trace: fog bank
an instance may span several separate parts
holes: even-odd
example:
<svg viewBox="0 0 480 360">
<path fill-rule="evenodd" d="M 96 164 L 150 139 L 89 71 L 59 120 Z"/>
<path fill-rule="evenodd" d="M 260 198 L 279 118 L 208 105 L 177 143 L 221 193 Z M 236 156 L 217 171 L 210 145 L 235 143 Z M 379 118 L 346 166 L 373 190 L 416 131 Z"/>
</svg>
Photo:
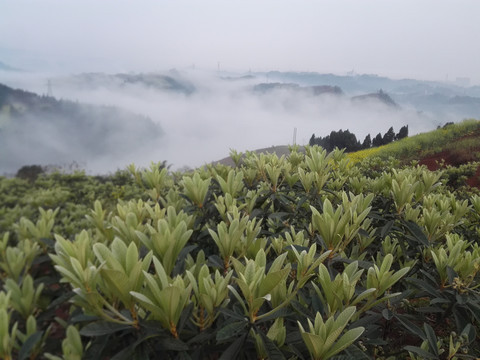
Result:
<svg viewBox="0 0 480 360">
<path fill-rule="evenodd" d="M 103 173 L 121 168 L 133 162 L 138 166 L 146 166 L 152 161 L 166 161 L 175 169 L 199 166 L 228 156 L 230 149 L 242 151 L 293 143 L 293 132 L 297 128 L 296 143 L 305 145 L 313 133 L 317 136 L 326 136 L 333 130 L 351 130 L 361 142 L 369 132 L 373 138 L 378 132 L 385 133 L 392 125 L 396 132 L 404 125 L 409 125 L 410 135 L 431 130 L 447 121 L 461 121 L 456 113 L 441 116 L 425 111 L 421 112 L 406 103 L 395 108 L 374 100 L 352 101 L 349 93 L 341 95 L 327 94 L 315 95 L 307 92 L 281 88 L 266 92 L 254 91 L 254 86 L 269 81 L 263 74 L 232 74 L 216 72 L 204 72 L 192 70 L 173 71 L 160 74 L 147 74 L 126 76 L 95 74 L 56 77 L 51 75 L 36 76 L 28 74 L 4 77 L 4 84 L 43 94 L 48 91 L 46 84 L 50 80 L 50 91 L 58 98 L 98 105 L 114 105 L 149 118 L 163 129 L 161 136 L 152 133 L 151 137 L 133 138 L 134 128 L 143 124 L 132 124 L 117 131 L 110 157 L 90 157 L 86 164 L 87 171 Z M 42 141 L 47 142 L 54 136 L 56 130 L 40 126 L 35 129 Z M 129 144 L 131 151 L 121 152 L 122 142 Z M 74 156 L 81 157 L 82 149 L 74 149 Z M 32 165 L 37 159 L 32 153 Z M 67 154 L 70 149 L 59 149 Z M 63 144 L 56 142 L 57 148 Z"/>
</svg>

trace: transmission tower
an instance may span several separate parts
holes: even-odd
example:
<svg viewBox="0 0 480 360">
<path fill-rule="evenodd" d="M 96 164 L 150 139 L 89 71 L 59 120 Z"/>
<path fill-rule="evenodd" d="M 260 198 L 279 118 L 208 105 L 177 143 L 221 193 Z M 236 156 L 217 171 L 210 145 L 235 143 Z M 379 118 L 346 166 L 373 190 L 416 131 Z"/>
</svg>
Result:
<svg viewBox="0 0 480 360">
<path fill-rule="evenodd" d="M 47 81 L 47 96 L 49 97 L 53 97 L 53 93 L 51 80 L 49 78 Z"/>
</svg>

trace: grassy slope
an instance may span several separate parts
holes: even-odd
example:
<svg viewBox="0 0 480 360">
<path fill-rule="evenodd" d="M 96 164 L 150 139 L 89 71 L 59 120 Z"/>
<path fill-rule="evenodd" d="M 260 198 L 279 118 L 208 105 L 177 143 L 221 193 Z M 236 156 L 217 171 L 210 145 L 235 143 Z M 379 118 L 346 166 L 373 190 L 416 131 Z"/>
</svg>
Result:
<svg viewBox="0 0 480 360">
<path fill-rule="evenodd" d="M 394 157 L 406 164 L 412 161 L 417 161 L 421 164 L 425 165 L 431 170 L 437 170 L 442 162 L 446 165 L 458 166 L 470 162 L 480 161 L 480 121 L 471 119 L 457 124 L 450 125 L 433 131 L 416 135 L 382 146 L 359 151 L 353 153 L 349 153 L 348 156 L 352 161 L 357 162 L 369 157 L 376 156 L 383 158 Z M 279 157 L 283 155 L 288 156 L 289 152 L 289 146 L 271 146 L 273 147 L 255 150 L 256 153 L 276 153 Z M 225 165 L 233 166 L 234 164 L 230 156 L 216 162 Z M 480 168 L 476 175 L 480 175 Z"/>
<path fill-rule="evenodd" d="M 387 158 L 392 156 L 406 163 L 415 160 L 420 161 L 439 154 L 444 154 L 443 159 L 451 165 L 459 165 L 471 161 L 480 161 L 480 121 L 476 120 L 466 120 L 460 123 L 447 126 L 443 128 L 409 137 L 383 146 L 360 151 L 349 154 L 350 159 L 356 162 L 371 156 L 377 156 L 383 158 Z"/>
<path fill-rule="evenodd" d="M 480 121 L 471 119 L 426 133 L 420 134 L 391 143 L 383 146 L 360 151 L 348 155 L 355 163 L 371 156 L 377 156 L 383 158 L 394 157 L 404 163 L 408 163 L 412 161 L 418 161 L 419 164 L 427 166 L 431 170 L 435 170 L 447 166 L 461 167 L 467 164 L 476 165 L 476 173 L 474 169 L 466 181 L 468 185 L 480 188 Z"/>
<path fill-rule="evenodd" d="M 278 146 L 271 146 L 271 147 L 254 150 L 253 152 L 258 154 L 263 153 L 270 153 L 275 154 L 279 157 L 284 156 L 282 155 L 288 156 L 290 153 L 289 146 L 285 145 L 282 145 Z M 213 164 L 220 164 L 228 166 L 234 166 L 234 162 L 230 156 L 214 162 Z M 299 151 L 304 152 L 304 148 L 302 145 L 299 149 Z"/>
</svg>

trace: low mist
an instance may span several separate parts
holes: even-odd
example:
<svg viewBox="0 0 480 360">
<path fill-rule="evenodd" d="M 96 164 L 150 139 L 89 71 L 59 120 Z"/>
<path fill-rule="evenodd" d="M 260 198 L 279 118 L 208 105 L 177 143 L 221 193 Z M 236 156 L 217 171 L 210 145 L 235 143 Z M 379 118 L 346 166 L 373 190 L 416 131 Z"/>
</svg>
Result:
<svg viewBox="0 0 480 360">
<path fill-rule="evenodd" d="M 292 144 L 294 129 L 297 128 L 296 143 L 304 146 L 314 133 L 317 137 L 327 135 L 333 130 L 348 130 L 354 133 L 361 143 L 369 132 L 373 138 L 379 132 L 383 134 L 392 126 L 396 132 L 404 125 L 409 125 L 409 135 L 432 130 L 448 121 L 460 121 L 458 114 L 452 113 L 441 117 L 400 103 L 398 107 L 392 107 L 374 100 L 353 101 L 347 92 L 342 95 L 328 94 L 315 95 L 307 92 L 281 88 L 266 92 L 254 91 L 254 86 L 269 81 L 263 74 L 249 74 L 245 76 L 223 73 L 211 73 L 190 70 L 181 72 L 171 71 L 149 83 L 150 76 L 118 76 L 99 74 L 68 76 L 37 76 L 26 74 L 5 76 L 2 82 L 9 86 L 35 92 L 40 95 L 51 91 L 55 98 L 102 106 L 115 106 L 147 118 L 162 131 L 154 131 L 146 127 L 145 122 L 128 123 L 110 118 L 106 127 L 97 129 L 99 133 L 105 134 L 101 152 L 95 153 L 95 144 L 85 147 L 85 143 L 75 143 L 74 138 L 90 136 L 81 132 L 87 128 L 78 128 L 74 135 L 51 127 L 43 119 L 32 119 L 28 131 L 35 134 L 34 141 L 23 134 L 9 144 L 13 154 L 7 170 L 12 171 L 13 161 L 22 160 L 16 165 L 29 165 L 66 164 L 76 161 L 90 173 L 105 173 L 121 169 L 132 162 L 139 166 L 148 166 L 150 162 L 166 161 L 174 169 L 193 168 L 228 156 L 231 148 L 241 151 Z M 47 80 L 50 79 L 51 88 L 47 89 Z"/>
</svg>

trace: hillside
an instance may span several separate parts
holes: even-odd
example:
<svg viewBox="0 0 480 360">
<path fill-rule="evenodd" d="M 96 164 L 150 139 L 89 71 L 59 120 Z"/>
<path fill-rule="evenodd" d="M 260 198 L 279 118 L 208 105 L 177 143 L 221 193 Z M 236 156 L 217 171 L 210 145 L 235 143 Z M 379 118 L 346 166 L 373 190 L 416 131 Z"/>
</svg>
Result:
<svg viewBox="0 0 480 360">
<path fill-rule="evenodd" d="M 286 145 L 280 145 L 278 146 L 270 146 L 272 147 L 257 149 L 250 152 L 254 153 L 258 154 L 257 155 L 270 153 L 268 154 L 274 154 L 279 157 L 284 156 L 288 156 L 290 153 L 290 147 Z M 235 162 L 233 160 L 231 155 L 220 160 L 212 162 L 213 165 L 220 164 L 220 165 L 231 166 L 235 166 Z M 299 151 L 304 152 L 304 148 L 300 146 Z"/>
<path fill-rule="evenodd" d="M 420 158 L 419 164 L 427 166 L 428 169 L 434 171 L 450 166 L 458 168 L 466 167 L 466 183 L 470 186 L 480 188 L 480 125 L 479 127 L 468 132 L 467 134 L 459 136 L 448 143 L 441 149 L 437 149 L 430 155 Z M 479 164 L 475 171 L 475 165 L 469 168 L 468 164 L 473 162 Z"/>
<path fill-rule="evenodd" d="M 480 188 L 480 121 L 474 120 L 466 120 L 457 124 L 450 124 L 430 132 L 416 135 L 396 141 L 390 144 L 350 153 L 346 156 L 352 161 L 356 162 L 375 157 L 382 159 L 394 158 L 402 165 L 408 164 L 413 161 L 425 166 L 432 171 L 448 168 L 455 168 L 462 172 L 466 183 L 471 186 Z M 284 156 L 288 157 L 292 147 L 284 145 L 258 149 L 250 152 L 258 154 L 267 153 L 274 154 L 279 157 Z M 235 164 L 230 156 L 212 163 L 231 166 Z M 304 146 L 299 146 L 298 151 L 305 152 Z"/>
<path fill-rule="evenodd" d="M 267 77 L 270 82 L 296 84 L 302 87 L 314 86 L 321 84 L 340 88 L 346 94 L 352 97 L 378 93 L 380 89 L 389 95 L 391 100 L 403 108 L 413 108 L 422 113 L 431 113 L 442 122 L 453 121 L 445 118 L 447 114 L 455 114 L 454 120 L 465 118 L 477 117 L 480 112 L 480 86 L 463 86 L 454 82 L 424 81 L 413 79 L 393 79 L 372 74 L 359 74 L 353 73 L 348 75 L 326 74 L 310 72 L 285 72 L 272 71 L 264 73 L 255 73 L 260 78 Z"/>
<path fill-rule="evenodd" d="M 352 101 L 357 102 L 377 102 L 393 108 L 397 108 L 398 104 L 386 93 L 384 91 L 380 90 L 379 92 L 355 96 L 351 99 Z"/>
<path fill-rule="evenodd" d="M 348 155 L 351 160 L 355 162 L 362 161 L 369 158 L 376 157 L 383 159 L 394 158 L 402 164 L 407 164 L 411 162 L 417 162 L 422 165 L 426 166 L 431 170 L 448 169 L 452 171 L 457 169 L 460 180 L 469 184 L 470 186 L 479 187 L 480 183 L 480 121 L 476 120 L 466 120 L 456 124 L 448 124 L 431 132 L 419 134 L 382 146 L 359 151 Z"/>
<path fill-rule="evenodd" d="M 338 150 L 328 153 L 318 146 L 306 147 L 305 153 L 293 145 L 286 156 L 249 152 L 242 158 L 233 150 L 234 167 L 217 164 L 186 172 L 169 172 L 164 163 L 152 164 L 148 170 L 133 166 L 106 177 L 92 177 L 80 172 L 72 174 L 41 174 L 35 178 L 0 178 L 0 276 L 4 285 L 0 293 L 0 318 L 2 322 L 0 357 L 4 359 L 80 358 L 113 359 L 172 359 L 318 359 L 399 360 L 442 359 L 438 354 L 449 354 L 451 359 L 479 359 L 480 287 L 480 197 L 475 189 L 463 186 L 460 173 L 451 167 L 433 172 L 422 166 L 401 163 L 411 156 L 425 155 L 428 149 L 415 150 L 407 140 L 442 148 L 446 139 L 459 139 L 480 126 L 478 121 L 469 121 L 368 151 L 361 159 Z"/>
<path fill-rule="evenodd" d="M 33 93 L 14 89 L 0 84 L 0 175 L 7 172 L 14 173 L 23 165 L 64 165 L 72 162 L 85 163 L 107 157 L 114 158 L 118 155 L 127 152 L 134 152 L 145 145 L 155 143 L 163 134 L 162 129 L 149 118 L 135 114 L 117 107 L 107 106 L 97 106 L 57 99 L 47 96 L 40 96 Z"/>
<path fill-rule="evenodd" d="M 284 91 L 285 92 L 289 92 L 296 95 L 311 96 L 321 96 L 325 95 L 338 96 L 346 96 L 343 90 L 338 86 L 325 85 L 305 86 L 301 86 L 295 83 L 283 83 L 276 82 L 272 83 L 259 83 L 253 87 L 253 91 L 260 94 L 266 94 Z M 388 107 L 397 108 L 400 106 L 386 93 L 382 89 L 374 93 L 371 93 L 354 96 L 350 98 L 352 102 L 359 104 L 360 103 L 368 103 L 372 104 L 375 103 L 385 105 Z"/>
<path fill-rule="evenodd" d="M 196 91 L 195 85 L 190 80 L 185 78 L 177 71 L 172 70 L 165 74 L 153 73 L 146 73 L 130 74 L 121 73 L 115 74 L 93 73 L 85 73 L 76 75 L 72 77 L 62 79 L 59 81 L 69 83 L 79 88 L 89 89 L 108 88 L 113 89 L 126 88 L 136 86 L 140 86 L 161 91 L 167 91 L 189 95 Z"/>
<path fill-rule="evenodd" d="M 290 91 L 294 93 L 306 96 L 309 95 L 313 96 L 326 95 L 330 95 L 339 96 L 344 94 L 341 88 L 337 86 L 322 85 L 310 86 L 301 86 L 297 84 L 293 83 L 260 83 L 253 86 L 253 91 L 259 93 L 263 94 L 278 91 Z"/>
</svg>

